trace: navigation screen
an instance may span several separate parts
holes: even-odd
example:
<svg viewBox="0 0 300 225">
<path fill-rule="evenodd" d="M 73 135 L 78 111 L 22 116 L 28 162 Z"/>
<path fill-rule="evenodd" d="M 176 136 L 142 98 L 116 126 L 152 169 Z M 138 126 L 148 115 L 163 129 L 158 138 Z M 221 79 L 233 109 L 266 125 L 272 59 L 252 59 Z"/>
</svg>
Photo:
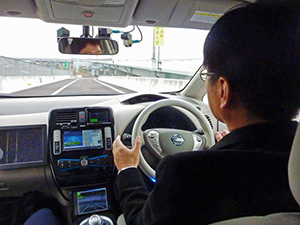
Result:
<svg viewBox="0 0 300 225">
<path fill-rule="evenodd" d="M 90 119 L 91 124 L 92 123 L 95 123 L 108 122 L 108 112 L 106 111 L 95 111 L 91 110 L 89 115 Z"/>
<path fill-rule="evenodd" d="M 95 129 L 93 130 L 78 130 L 66 131 L 65 130 L 63 139 L 64 141 L 63 143 L 64 147 L 64 151 L 80 149 L 89 148 L 95 148 L 93 147 L 102 148 L 103 146 L 102 133 L 102 129 Z"/>
<path fill-rule="evenodd" d="M 27 164 L 33 164 L 40 163 L 44 162 L 45 154 L 44 155 L 45 143 L 45 127 L 25 128 L 21 127 L 17 129 L 0 128 L 0 168 L 5 168 L 16 167 L 27 166 Z"/>
<path fill-rule="evenodd" d="M 84 214 L 100 211 L 103 211 L 108 209 L 108 205 L 106 192 L 106 188 L 101 188 L 99 189 L 95 189 L 86 191 L 78 192 L 77 193 L 77 203 L 78 213 L 79 215 Z"/>
</svg>

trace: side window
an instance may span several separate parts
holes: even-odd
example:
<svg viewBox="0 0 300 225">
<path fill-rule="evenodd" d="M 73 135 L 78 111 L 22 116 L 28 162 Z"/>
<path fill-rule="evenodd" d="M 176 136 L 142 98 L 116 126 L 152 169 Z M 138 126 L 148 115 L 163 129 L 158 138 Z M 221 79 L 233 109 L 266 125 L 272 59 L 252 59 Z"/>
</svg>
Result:
<svg viewBox="0 0 300 225">
<path fill-rule="evenodd" d="M 208 105 L 208 98 L 207 93 L 203 96 L 202 101 Z"/>
</svg>

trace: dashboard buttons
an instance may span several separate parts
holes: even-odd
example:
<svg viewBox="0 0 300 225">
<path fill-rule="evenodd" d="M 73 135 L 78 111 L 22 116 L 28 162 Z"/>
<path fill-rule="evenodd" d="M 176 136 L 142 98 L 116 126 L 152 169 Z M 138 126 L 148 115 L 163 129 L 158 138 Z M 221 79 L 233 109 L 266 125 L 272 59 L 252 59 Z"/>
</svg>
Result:
<svg viewBox="0 0 300 225">
<path fill-rule="evenodd" d="M 60 142 L 56 141 L 54 143 L 54 154 L 56 155 L 60 154 Z"/>
<path fill-rule="evenodd" d="M 80 163 L 79 159 L 62 159 L 58 160 L 58 166 L 61 172 L 62 171 L 66 171 L 75 169 L 80 167 Z"/>
<path fill-rule="evenodd" d="M 79 111 L 79 122 L 82 123 L 86 123 L 86 115 L 84 111 Z"/>
<path fill-rule="evenodd" d="M 87 167 L 89 165 L 89 161 L 87 156 L 82 156 L 80 159 L 80 165 L 83 167 Z"/>
<path fill-rule="evenodd" d="M 59 159 L 58 164 L 59 168 L 61 169 L 65 169 L 67 164 L 63 161 L 60 161 Z"/>
<path fill-rule="evenodd" d="M 106 138 L 106 148 L 107 150 L 111 150 L 112 148 L 112 142 L 111 138 Z"/>
<path fill-rule="evenodd" d="M 106 150 L 111 150 L 112 148 L 112 138 L 111 127 L 106 127 L 104 128 L 105 142 L 105 146 Z"/>
<path fill-rule="evenodd" d="M 91 158 L 87 157 L 89 156 L 83 156 L 79 158 L 81 159 L 61 159 L 57 161 L 58 166 L 61 172 L 82 168 L 83 169 L 89 167 L 95 167 L 102 168 L 104 171 L 109 165 L 108 155 L 101 155 Z"/>
<path fill-rule="evenodd" d="M 58 155 L 61 154 L 61 131 L 59 130 L 54 130 L 53 133 L 53 153 L 54 155 Z"/>
<path fill-rule="evenodd" d="M 89 163 L 90 167 L 96 167 L 105 169 L 108 165 L 108 161 L 107 159 L 108 155 L 102 155 L 100 156 L 95 157 L 91 158 L 90 157 Z"/>
</svg>

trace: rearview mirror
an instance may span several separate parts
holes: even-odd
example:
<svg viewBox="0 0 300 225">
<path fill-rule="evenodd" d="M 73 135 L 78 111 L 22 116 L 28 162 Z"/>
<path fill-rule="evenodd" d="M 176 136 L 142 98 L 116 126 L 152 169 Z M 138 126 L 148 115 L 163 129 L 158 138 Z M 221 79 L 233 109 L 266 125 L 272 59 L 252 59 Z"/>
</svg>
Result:
<svg viewBox="0 0 300 225">
<path fill-rule="evenodd" d="M 97 55 L 114 55 L 118 53 L 118 44 L 116 41 L 109 39 L 86 38 L 84 38 L 68 37 L 64 37 L 59 40 L 58 46 L 60 52 L 64 54 L 78 54 Z"/>
</svg>

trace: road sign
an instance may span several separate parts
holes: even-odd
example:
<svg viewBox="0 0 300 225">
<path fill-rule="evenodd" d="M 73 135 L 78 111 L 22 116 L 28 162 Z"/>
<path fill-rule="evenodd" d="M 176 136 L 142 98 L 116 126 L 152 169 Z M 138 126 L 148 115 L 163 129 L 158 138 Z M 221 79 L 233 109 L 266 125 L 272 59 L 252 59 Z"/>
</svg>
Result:
<svg viewBox="0 0 300 225">
<path fill-rule="evenodd" d="M 68 62 L 64 62 L 64 68 L 67 69 L 69 68 L 69 63 Z"/>
<path fill-rule="evenodd" d="M 160 47 L 164 46 L 164 27 L 155 27 L 154 34 L 154 46 L 158 46 Z"/>
</svg>

